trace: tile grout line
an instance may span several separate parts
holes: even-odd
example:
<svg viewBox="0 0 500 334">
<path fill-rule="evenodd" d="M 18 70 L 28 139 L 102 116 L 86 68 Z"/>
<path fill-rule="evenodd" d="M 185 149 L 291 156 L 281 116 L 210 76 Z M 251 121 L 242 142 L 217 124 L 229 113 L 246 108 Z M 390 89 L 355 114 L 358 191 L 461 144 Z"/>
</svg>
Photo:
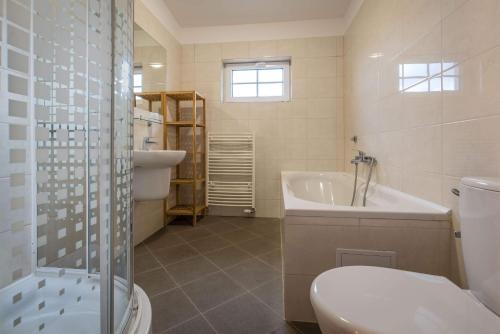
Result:
<svg viewBox="0 0 500 334">
<path fill-rule="evenodd" d="M 245 291 L 246 292 L 234 298 L 235 299 L 228 300 L 211 308 L 211 309 L 206 310 L 205 313 L 207 313 L 225 304 L 242 296 L 246 294 L 248 294 L 256 298 L 259 303 L 264 305 L 264 307 L 270 310 L 276 315 L 277 315 L 279 319 L 286 321 L 281 314 L 279 314 L 262 300 L 253 293 L 252 294 L 252 290 L 255 290 L 277 279 L 277 278 L 272 279 L 264 282 L 256 286 L 251 290 L 247 288 L 240 283 L 234 279 L 227 273 L 223 270 L 221 269 L 224 274 L 231 280 L 236 284 L 242 287 Z M 207 260 L 209 260 L 210 261 L 211 260 L 207 258 Z M 273 270 L 275 269 L 271 267 Z M 214 265 L 216 265 L 215 262 Z"/>
<path fill-rule="evenodd" d="M 279 314 L 262 300 L 255 295 L 252 291 L 257 289 L 277 279 L 276 277 L 272 279 L 264 282 L 256 286 L 251 290 L 247 288 L 237 281 L 230 276 L 225 270 L 220 267 L 210 259 L 203 254 L 201 254 L 204 258 L 214 264 L 218 268 L 231 280 L 236 284 L 242 287 L 245 291 L 245 293 L 241 295 L 234 298 L 233 300 L 237 299 L 243 295 L 248 294 L 254 297 L 259 303 L 264 305 L 264 307 L 270 310 L 282 320 L 285 320 L 281 314 Z M 260 262 L 267 266 L 274 271 L 279 272 L 271 266 L 266 263 L 255 256 L 249 258 L 251 259 L 255 259 Z M 229 300 L 217 305 L 210 309 L 205 311 L 205 314 L 229 302 Z M 225 269 L 232 268 L 229 267 Z M 282 280 L 282 274 L 281 277 Z M 245 261 L 241 262 L 242 263 Z"/>
<path fill-rule="evenodd" d="M 229 275 L 225 270 L 235 267 L 240 264 L 253 259 L 263 264 L 268 267 L 275 272 L 280 272 L 272 266 L 262 260 L 263 259 L 258 258 L 258 255 L 266 254 L 273 251 L 277 250 L 278 248 L 269 251 L 261 254 L 256 255 L 252 254 L 244 249 L 240 248 L 237 244 L 231 241 L 226 239 L 228 241 L 233 244 L 234 247 L 250 255 L 250 258 L 233 265 L 224 269 L 222 268 L 205 255 L 197 250 L 200 255 L 215 266 L 217 268 L 234 283 L 242 288 L 246 292 L 242 294 L 217 305 L 216 305 L 209 309 L 202 312 L 203 318 L 213 327 L 209 320 L 204 316 L 204 313 L 207 313 L 219 307 L 244 295 L 248 294 L 254 297 L 259 303 L 264 305 L 264 307 L 272 311 L 273 314 L 277 315 L 279 319 L 284 320 L 281 314 L 279 314 L 268 305 L 259 298 L 249 289 L 244 286 Z M 253 290 L 257 289 L 277 279 L 278 278 L 273 278 L 273 279 L 263 282 L 253 288 Z M 240 243 L 256 239 L 258 239 L 257 238 L 241 241 Z M 247 232 L 254 234 L 253 232 L 246 229 L 243 229 Z M 279 250 L 283 249 L 282 248 L 280 240 Z M 262 238 L 261 234 L 258 236 Z M 281 233 L 281 227 L 280 229 L 280 235 Z M 181 290 L 183 290 L 181 285 Z M 282 272 L 281 275 L 282 280 Z"/>
<path fill-rule="evenodd" d="M 150 250 L 146 245 L 146 248 L 151 254 L 156 261 L 160 263 L 160 265 L 166 273 L 174 283 L 176 287 L 175 288 L 180 290 L 181 293 L 186 297 L 189 302 L 195 309 L 198 313 L 197 315 L 192 317 L 194 318 L 197 316 L 201 316 L 208 322 L 198 308 L 191 299 L 192 298 L 189 298 L 181 287 L 175 279 L 168 271 L 163 264 L 158 259 Z M 166 330 L 161 333 L 165 332 L 171 328 L 167 328 Z M 210 324 L 209 322 L 210 327 L 214 327 Z M 214 332 L 218 334 L 217 330 Z"/>
<path fill-rule="evenodd" d="M 185 283 L 187 284 L 181 285 L 180 284 L 179 288 L 184 295 L 194 306 L 201 316 L 214 331 L 215 333 L 219 334 L 219 332 L 205 315 L 204 312 L 201 311 L 188 294 L 184 291 L 183 286 L 185 286 L 190 283 Z M 213 265 L 215 265 L 213 266 L 219 270 L 214 273 L 210 274 L 214 274 L 218 272 L 221 272 L 227 276 L 232 280 L 233 279 L 223 271 L 222 272 L 221 268 L 212 261 L 197 249 L 192 246 L 192 245 L 188 245 L 191 247 L 203 258 Z M 194 282 L 201 279 L 209 275 L 205 275 L 201 277 L 197 279 L 192 281 Z M 222 303 L 212 307 L 216 308 L 222 304 Z M 235 299 L 239 297 L 241 296 L 236 296 Z M 239 285 L 239 283 L 235 282 L 237 285 Z M 205 313 L 209 311 L 210 310 L 206 310 Z M 215 232 L 214 235 L 218 235 Z M 189 244 L 189 241 L 185 241 Z M 245 290 L 244 286 L 243 288 L 242 286 L 243 290 Z M 167 270 L 166 267 L 165 270 Z"/>
<path fill-rule="evenodd" d="M 167 328 L 159 333 L 160 334 L 164 334 L 171 330 L 172 329 L 176 328 L 193 320 L 200 316 L 199 314 L 196 315 L 180 322 L 179 323 Z"/>
<path fill-rule="evenodd" d="M 199 313 L 200 315 L 214 331 L 217 334 L 219 334 L 219 330 L 218 332 L 215 327 L 212 324 L 201 311 L 191 298 L 189 297 L 182 287 L 180 287 L 181 292 L 182 292 L 189 301 L 193 304 L 195 308 Z"/>
<path fill-rule="evenodd" d="M 142 243 L 149 254 L 159 263 L 160 267 L 142 272 L 142 273 L 149 272 L 156 269 L 161 268 L 165 271 L 168 276 L 174 283 L 175 287 L 151 296 L 151 298 L 156 297 L 160 295 L 174 290 L 178 288 L 194 307 L 199 314 L 196 315 L 164 330 L 160 333 L 165 333 L 171 329 L 179 326 L 199 316 L 201 316 L 216 333 L 219 333 L 208 319 L 203 314 L 209 312 L 246 294 L 253 296 L 261 304 L 266 308 L 270 310 L 282 320 L 284 320 L 281 314 L 277 312 L 251 291 L 257 289 L 277 279 L 275 278 L 264 282 L 254 287 L 252 290 L 248 289 L 229 275 L 225 270 L 235 267 L 249 260 L 253 259 L 263 264 L 276 272 L 280 272 L 282 280 L 282 273 L 273 266 L 258 257 L 273 252 L 279 249 L 282 250 L 281 239 L 278 247 L 263 253 L 257 254 L 253 254 L 238 246 L 238 244 L 259 238 L 272 243 L 276 243 L 265 235 L 259 234 L 244 228 L 231 224 L 239 228 L 233 231 L 243 230 L 256 236 L 256 237 L 236 243 L 230 240 L 224 238 L 220 232 L 214 232 L 204 227 L 202 227 L 213 235 L 192 240 L 191 241 L 200 240 L 215 236 L 223 238 L 231 244 L 226 247 L 218 248 L 207 253 L 217 252 L 225 248 L 233 247 L 251 256 L 247 259 L 243 260 L 224 269 L 214 262 L 203 253 L 191 245 L 189 240 L 184 239 L 181 235 L 177 235 L 184 243 L 176 246 L 186 244 L 198 254 L 176 262 L 167 265 L 163 264 L 146 243 Z M 245 292 L 212 307 L 202 312 L 184 290 L 183 287 L 194 282 L 215 274 L 221 272 L 237 285 L 241 287 Z M 171 275 L 166 267 L 172 265 L 190 260 L 196 256 L 200 256 L 216 267 L 218 271 L 210 273 L 191 281 L 181 284 Z M 172 232 L 172 234 L 177 234 L 184 231 Z M 295 329 L 303 333 L 294 326 L 291 326 Z M 172 248 L 177 246 L 167 247 Z"/>
<path fill-rule="evenodd" d="M 239 264 L 252 258 L 263 261 L 259 256 L 273 252 L 279 249 L 282 250 L 281 245 L 266 252 L 261 253 L 257 254 L 253 254 L 238 245 L 248 241 L 259 239 L 263 239 L 266 241 L 277 244 L 266 237 L 261 235 L 255 236 L 257 237 L 246 240 L 238 242 L 234 242 L 227 239 L 223 239 L 230 243 L 230 245 L 220 248 L 209 251 L 208 254 L 223 250 L 224 248 L 234 247 L 243 252 L 251 256 L 249 258 L 225 268 L 227 269 L 233 267 Z M 169 247 L 162 247 L 158 249 L 169 249 L 181 246 L 186 245 L 198 252 L 200 254 L 187 257 L 178 261 L 173 262 L 168 264 L 164 264 L 160 261 L 156 255 L 154 257 L 156 261 L 160 263 L 160 265 L 166 267 L 184 262 L 190 260 L 199 255 L 203 255 L 205 254 L 194 247 L 187 241 L 183 240 L 183 244 L 178 245 Z M 151 271 L 158 268 L 149 269 L 136 274 L 140 274 Z M 270 264 L 264 261 L 266 265 L 271 266 L 275 270 L 279 271 Z M 146 248 L 151 252 L 149 253 L 155 253 L 148 247 Z M 204 238 L 199 238 L 192 241 L 206 239 Z M 223 235 L 215 235 L 221 237 Z M 167 268 L 163 269 L 168 270 Z"/>
<path fill-rule="evenodd" d="M 217 272 L 230 269 L 252 259 L 259 261 L 270 267 L 275 271 L 280 272 L 280 270 L 269 263 L 260 258 L 259 256 L 271 253 L 276 251 L 281 248 L 272 249 L 268 252 L 263 253 L 256 255 L 252 254 L 245 250 L 239 247 L 235 244 L 231 244 L 231 245 L 208 252 L 208 254 L 213 253 L 232 247 L 237 249 L 243 252 L 249 256 L 249 257 L 217 271 L 205 274 L 195 279 L 181 283 L 179 283 L 179 286 L 184 286 L 193 282 L 201 279 L 205 277 L 213 274 Z M 148 254 L 140 255 L 143 256 L 148 256 L 152 255 L 156 262 L 160 265 L 157 267 L 134 273 L 134 276 L 145 274 L 152 272 L 156 270 L 163 269 L 168 272 L 169 270 L 167 267 L 189 261 L 193 259 L 198 256 L 203 255 L 204 259 L 207 256 L 195 249 L 199 254 L 188 257 L 184 259 L 167 264 L 163 264 L 156 255 Z M 215 266 L 218 268 L 222 268 L 223 267 Z M 192 246 L 188 244 L 188 246 Z"/>
<path fill-rule="evenodd" d="M 199 314 L 207 323 L 217 334 L 219 333 L 209 320 L 205 316 L 191 298 L 187 294 L 182 287 L 168 271 L 166 267 L 158 259 L 149 248 L 146 244 L 146 250 L 149 251 L 155 260 L 159 262 L 161 266 L 167 274 L 172 280 L 176 286 L 183 294 L 195 308 Z M 218 266 L 205 256 L 197 249 L 190 245 L 188 241 L 184 239 L 185 242 L 198 253 L 198 254 L 211 263 L 230 279 L 232 279 L 227 273 L 223 272 L 219 266 Z M 171 328 L 166 328 L 165 332 L 170 329 Z M 217 305 L 213 307 L 215 308 L 222 304 Z M 235 284 L 239 285 L 236 281 Z M 243 286 L 242 289 L 246 290 Z M 216 272 L 211 274 L 218 273 Z M 185 259 L 186 261 L 189 259 Z M 199 280 L 200 278 L 196 279 Z M 184 284 L 187 285 L 188 283 Z M 181 262 L 183 261 L 178 261 Z"/>
</svg>

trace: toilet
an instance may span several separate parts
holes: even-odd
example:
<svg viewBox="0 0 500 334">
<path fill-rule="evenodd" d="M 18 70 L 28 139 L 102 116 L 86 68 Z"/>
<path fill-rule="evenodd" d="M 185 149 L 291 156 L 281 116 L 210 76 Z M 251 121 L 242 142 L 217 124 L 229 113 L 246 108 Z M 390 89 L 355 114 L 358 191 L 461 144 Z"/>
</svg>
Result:
<svg viewBox="0 0 500 334">
<path fill-rule="evenodd" d="M 444 277 L 379 267 L 359 266 L 340 267 L 322 273 L 312 283 L 310 294 L 311 302 L 320 327 L 323 334 L 418 334 L 500 334 L 500 179 L 486 178 L 462 178 L 460 185 L 459 214 L 461 222 L 461 232 L 466 273 L 470 290 L 463 290 Z"/>
</svg>

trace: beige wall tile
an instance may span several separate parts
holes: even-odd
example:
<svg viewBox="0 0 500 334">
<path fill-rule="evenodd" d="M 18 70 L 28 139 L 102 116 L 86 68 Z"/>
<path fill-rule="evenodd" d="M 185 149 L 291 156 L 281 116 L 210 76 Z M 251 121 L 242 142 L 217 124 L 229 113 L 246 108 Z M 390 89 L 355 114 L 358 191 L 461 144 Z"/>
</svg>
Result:
<svg viewBox="0 0 500 334">
<path fill-rule="evenodd" d="M 233 43 L 226 43 L 222 44 L 222 58 L 225 59 L 241 59 L 248 58 L 249 56 L 250 47 L 250 43 L 246 42 L 235 42 Z"/>
<path fill-rule="evenodd" d="M 311 304 L 309 296 L 310 287 L 316 275 L 285 275 L 284 280 L 284 297 L 285 319 L 289 321 L 317 322 L 314 311 Z"/>
<path fill-rule="evenodd" d="M 250 42 L 249 49 L 249 57 L 257 58 L 258 57 L 271 57 L 278 56 L 277 49 L 277 42 L 275 41 L 256 41 L 254 42 Z"/>
<path fill-rule="evenodd" d="M 216 62 L 221 61 L 222 57 L 222 48 L 220 44 L 196 44 L 194 47 L 194 52 L 195 62 Z"/>
<path fill-rule="evenodd" d="M 443 48 L 444 60 L 450 62 L 461 62 L 469 58 L 480 54 L 491 48 L 498 46 L 500 43 L 500 27 L 497 23 L 499 19 L 499 15 L 500 3 L 495 0 L 483 0 L 481 1 L 468 1 L 448 16 L 444 18 L 442 22 L 443 32 Z"/>
<path fill-rule="evenodd" d="M 181 83 L 183 89 L 196 89 L 206 96 L 208 103 L 208 131 L 253 131 L 256 135 L 256 194 L 257 216 L 280 217 L 280 193 L 279 182 L 281 170 L 329 170 L 342 170 L 344 165 L 343 140 L 344 135 L 343 120 L 342 80 L 342 51 L 343 45 L 341 37 L 315 38 L 214 44 L 186 45 L 182 47 Z M 247 58 L 257 58 L 267 56 L 291 57 L 292 93 L 290 102 L 266 103 L 224 103 L 221 98 L 222 76 L 222 59 Z"/>
<path fill-rule="evenodd" d="M 500 98 L 498 91 L 500 84 L 500 47 L 496 47 L 476 57 L 470 59 L 445 72 L 443 76 L 452 75 L 457 75 L 458 85 L 457 90 L 444 92 L 443 95 L 443 118 L 445 122 L 464 120 L 499 114 Z"/>
<path fill-rule="evenodd" d="M 353 171 L 347 162 L 359 148 L 376 156 L 379 160 L 376 172 L 376 181 L 456 209 L 456 198 L 450 195 L 450 188 L 457 186 L 461 177 L 470 175 L 500 176 L 500 139 L 497 130 L 500 126 L 500 102 L 498 93 L 500 68 L 500 27 L 497 23 L 500 19 L 500 3 L 494 0 L 476 1 L 459 0 L 419 1 L 365 1 L 344 38 L 344 60 L 342 73 L 344 77 L 344 129 L 346 170 Z M 429 64 L 430 73 L 419 74 L 420 78 L 400 92 L 400 64 Z M 454 278 L 463 283 L 463 269 L 460 264 L 460 243 L 451 250 L 454 255 Z M 355 146 L 348 139 L 355 134 L 360 138 Z M 458 217 L 453 214 L 454 227 L 459 226 Z"/>
<path fill-rule="evenodd" d="M 196 82 L 214 82 L 219 83 L 221 79 L 222 71 L 222 62 L 199 62 L 195 63 L 194 70 L 194 76 Z"/>
<path fill-rule="evenodd" d="M 455 123 L 445 124 L 443 128 L 443 173 L 449 176 L 461 177 L 462 176 L 473 175 L 498 177 L 500 172 L 499 168 L 500 164 L 500 133 L 498 130 L 500 127 L 500 116 L 496 116 L 490 118 L 476 119 Z"/>
<path fill-rule="evenodd" d="M 276 54 L 283 56 L 290 56 L 294 60 L 305 57 L 306 53 L 306 39 L 289 39 L 285 40 L 280 40 L 276 41 L 276 50 L 277 48 Z"/>
<path fill-rule="evenodd" d="M 306 44 L 307 48 L 306 55 L 308 57 L 322 57 L 337 56 L 337 40 L 342 37 L 320 37 L 318 38 L 310 38 L 306 40 Z"/>
</svg>

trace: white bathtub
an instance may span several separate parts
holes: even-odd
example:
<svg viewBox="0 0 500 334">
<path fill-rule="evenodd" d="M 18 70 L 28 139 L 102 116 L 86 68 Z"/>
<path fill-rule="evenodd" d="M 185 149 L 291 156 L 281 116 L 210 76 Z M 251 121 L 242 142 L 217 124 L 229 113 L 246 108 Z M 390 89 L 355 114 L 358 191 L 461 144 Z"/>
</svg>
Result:
<svg viewBox="0 0 500 334">
<path fill-rule="evenodd" d="M 282 176 L 282 184 L 284 211 L 285 216 L 308 216 L 341 217 L 376 218 L 397 219 L 448 220 L 450 210 L 444 207 L 388 187 L 374 184 L 370 185 L 367 197 L 366 207 L 361 206 L 364 188 L 364 180 L 358 179 L 358 183 L 355 206 L 350 207 L 354 178 L 350 174 L 338 172 L 297 172 L 283 171 Z"/>
<path fill-rule="evenodd" d="M 290 321 L 316 322 L 315 316 L 309 298 L 310 286 L 315 277 L 327 270 L 344 265 L 364 265 L 381 266 L 450 277 L 451 269 L 451 249 L 452 231 L 450 221 L 450 210 L 439 205 L 384 186 L 374 184 L 369 188 L 366 208 L 361 205 L 364 188 L 363 179 L 358 182 L 357 200 L 354 207 L 350 206 L 354 178 L 347 173 L 329 172 L 282 172 L 282 184 L 284 211 L 283 228 L 283 266 L 285 318 Z"/>
</svg>

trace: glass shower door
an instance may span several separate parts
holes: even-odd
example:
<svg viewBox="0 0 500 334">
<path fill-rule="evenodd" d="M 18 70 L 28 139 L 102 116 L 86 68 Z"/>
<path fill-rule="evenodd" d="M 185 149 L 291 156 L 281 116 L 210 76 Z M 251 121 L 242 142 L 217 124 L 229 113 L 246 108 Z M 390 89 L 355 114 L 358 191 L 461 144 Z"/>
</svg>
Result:
<svg viewBox="0 0 500 334">
<path fill-rule="evenodd" d="M 0 0 L 0 144 L 0 277 L 0 333 L 106 333 L 121 332 L 126 326 L 131 312 L 133 285 L 131 270 L 131 153 L 132 141 L 131 90 L 133 11 L 133 0 Z"/>
<path fill-rule="evenodd" d="M 113 319 L 115 332 L 119 332 L 126 326 L 131 307 L 130 298 L 133 291 L 132 258 L 132 247 L 131 236 L 133 199 L 131 191 L 132 179 L 133 119 L 132 101 L 133 51 L 133 2 L 126 0 L 115 0 L 113 11 L 113 84 L 113 114 L 112 118 L 113 124 L 113 156 L 114 160 L 113 171 L 114 188 L 113 209 L 113 231 L 112 235 L 113 253 L 112 271 L 114 276 L 113 294 L 109 298 L 113 300 L 114 310 Z"/>
</svg>

